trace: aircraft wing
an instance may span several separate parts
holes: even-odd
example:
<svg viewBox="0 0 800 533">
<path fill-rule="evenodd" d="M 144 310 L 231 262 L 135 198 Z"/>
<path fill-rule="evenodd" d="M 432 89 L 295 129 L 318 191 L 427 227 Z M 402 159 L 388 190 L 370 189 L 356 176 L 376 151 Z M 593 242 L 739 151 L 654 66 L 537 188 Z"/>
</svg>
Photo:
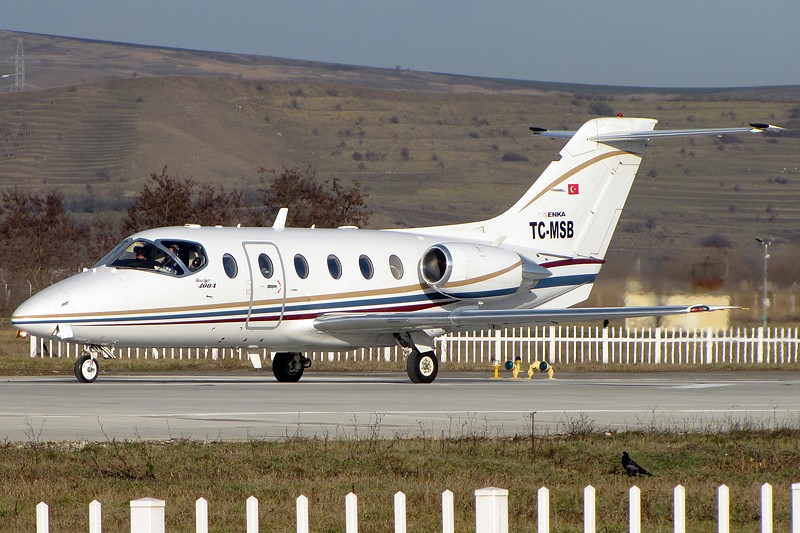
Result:
<svg viewBox="0 0 800 533">
<path fill-rule="evenodd" d="M 481 329 L 527 325 L 557 324 L 599 320 L 609 320 L 627 318 L 686 314 L 740 308 L 733 306 L 720 306 L 695 305 L 687 306 L 606 307 L 553 309 L 542 310 L 532 309 L 497 310 L 483 310 L 477 309 L 449 311 L 428 311 L 397 313 L 332 313 L 319 316 L 314 320 L 314 328 L 329 333 L 369 333 L 384 332 L 391 333 L 416 330 L 441 328 L 447 330 L 463 328 Z"/>
</svg>

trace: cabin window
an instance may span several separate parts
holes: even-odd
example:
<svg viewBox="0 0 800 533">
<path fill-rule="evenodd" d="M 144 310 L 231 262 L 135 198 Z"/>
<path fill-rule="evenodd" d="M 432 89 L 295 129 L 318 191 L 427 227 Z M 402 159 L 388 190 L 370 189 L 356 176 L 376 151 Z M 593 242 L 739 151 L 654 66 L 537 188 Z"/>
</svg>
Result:
<svg viewBox="0 0 800 533">
<path fill-rule="evenodd" d="M 229 253 L 224 254 L 222 259 L 224 270 L 227 276 L 232 279 L 238 275 L 238 266 L 236 261 L 234 257 Z"/>
<path fill-rule="evenodd" d="M 372 261 L 367 256 L 362 254 L 359 258 L 359 267 L 364 278 L 367 279 L 372 279 L 374 273 L 374 269 Z"/>
<path fill-rule="evenodd" d="M 304 279 L 308 278 L 309 272 L 309 268 L 308 263 L 305 257 L 300 254 L 294 255 L 294 264 L 295 270 L 299 278 Z"/>
<path fill-rule="evenodd" d="M 403 276 L 404 272 L 404 268 L 401 259 L 396 255 L 392 254 L 389 258 L 389 265 L 392 276 L 397 280 L 400 280 Z"/>
<path fill-rule="evenodd" d="M 271 279 L 274 274 L 274 266 L 272 260 L 265 254 L 263 253 L 258 256 L 258 263 L 259 269 L 263 277 L 267 279 Z"/>
<path fill-rule="evenodd" d="M 327 257 L 327 264 L 329 272 L 332 278 L 336 279 L 340 279 L 342 272 L 342 266 L 340 261 L 337 256 L 332 254 Z"/>
</svg>

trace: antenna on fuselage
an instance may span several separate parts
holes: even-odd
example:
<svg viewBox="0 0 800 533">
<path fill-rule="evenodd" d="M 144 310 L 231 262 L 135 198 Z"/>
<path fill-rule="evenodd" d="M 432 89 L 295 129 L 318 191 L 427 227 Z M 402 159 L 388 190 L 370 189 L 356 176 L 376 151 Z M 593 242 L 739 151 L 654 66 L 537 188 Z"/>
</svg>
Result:
<svg viewBox="0 0 800 533">
<path fill-rule="evenodd" d="M 280 208 L 273 225 L 272 228 L 277 231 L 282 231 L 285 227 L 288 214 L 288 208 L 284 207 Z"/>
</svg>

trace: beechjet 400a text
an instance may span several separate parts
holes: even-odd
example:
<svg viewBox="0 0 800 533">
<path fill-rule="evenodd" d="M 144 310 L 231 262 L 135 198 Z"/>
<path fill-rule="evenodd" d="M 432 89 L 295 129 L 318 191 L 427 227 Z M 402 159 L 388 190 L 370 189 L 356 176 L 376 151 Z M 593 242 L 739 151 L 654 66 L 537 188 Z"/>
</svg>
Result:
<svg viewBox="0 0 800 533">
<path fill-rule="evenodd" d="M 116 347 L 217 347 L 266 348 L 272 352 L 272 371 L 279 382 L 297 382 L 310 363 L 303 350 L 342 350 L 356 347 L 401 345 L 406 355 L 408 377 L 414 382 L 433 382 L 438 372 L 438 358 L 433 349 L 434 338 L 449 331 L 691 313 L 724 309 L 700 304 L 680 306 L 571 308 L 589 297 L 648 142 L 654 138 L 763 132 L 782 129 L 765 123 L 738 128 L 672 130 L 656 131 L 654 119 L 611 117 L 590 120 L 574 133 L 531 128 L 535 135 L 570 138 L 559 155 L 511 208 L 491 219 L 473 223 L 399 230 L 285 228 L 286 210 L 281 210 L 272 228 L 183 226 L 152 229 L 132 234 L 89 269 L 57 283 L 34 295 L 12 313 L 13 326 L 38 337 L 84 344 L 85 352 L 74 364 L 79 381 L 92 383 L 98 375 L 98 355 L 109 356 Z"/>
</svg>

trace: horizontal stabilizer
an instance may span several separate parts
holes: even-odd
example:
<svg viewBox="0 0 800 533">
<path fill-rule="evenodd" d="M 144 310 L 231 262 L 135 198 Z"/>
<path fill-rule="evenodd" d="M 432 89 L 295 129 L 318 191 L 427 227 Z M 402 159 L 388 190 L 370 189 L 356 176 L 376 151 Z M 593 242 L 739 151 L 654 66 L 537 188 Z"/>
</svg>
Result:
<svg viewBox="0 0 800 533">
<path fill-rule="evenodd" d="M 600 320 L 609 320 L 640 317 L 676 315 L 740 308 L 727 306 L 692 305 L 694 306 L 659 306 L 591 308 L 490 310 L 435 311 L 406 313 L 340 313 L 323 315 L 315 319 L 314 327 L 322 332 L 343 334 L 372 332 L 395 333 L 415 330 L 430 329 L 484 328 L 544 324 L 556 324 Z"/>
<path fill-rule="evenodd" d="M 647 140 L 655 138 L 674 137 L 709 136 L 718 136 L 728 134 L 751 133 L 762 133 L 766 131 L 784 131 L 785 128 L 765 123 L 751 123 L 749 127 L 694 129 L 630 131 L 616 133 L 612 132 L 588 137 L 588 140 L 603 143 L 636 140 Z M 577 132 L 573 131 L 552 131 L 537 127 L 529 127 L 533 134 L 553 138 L 570 138 Z"/>
</svg>

